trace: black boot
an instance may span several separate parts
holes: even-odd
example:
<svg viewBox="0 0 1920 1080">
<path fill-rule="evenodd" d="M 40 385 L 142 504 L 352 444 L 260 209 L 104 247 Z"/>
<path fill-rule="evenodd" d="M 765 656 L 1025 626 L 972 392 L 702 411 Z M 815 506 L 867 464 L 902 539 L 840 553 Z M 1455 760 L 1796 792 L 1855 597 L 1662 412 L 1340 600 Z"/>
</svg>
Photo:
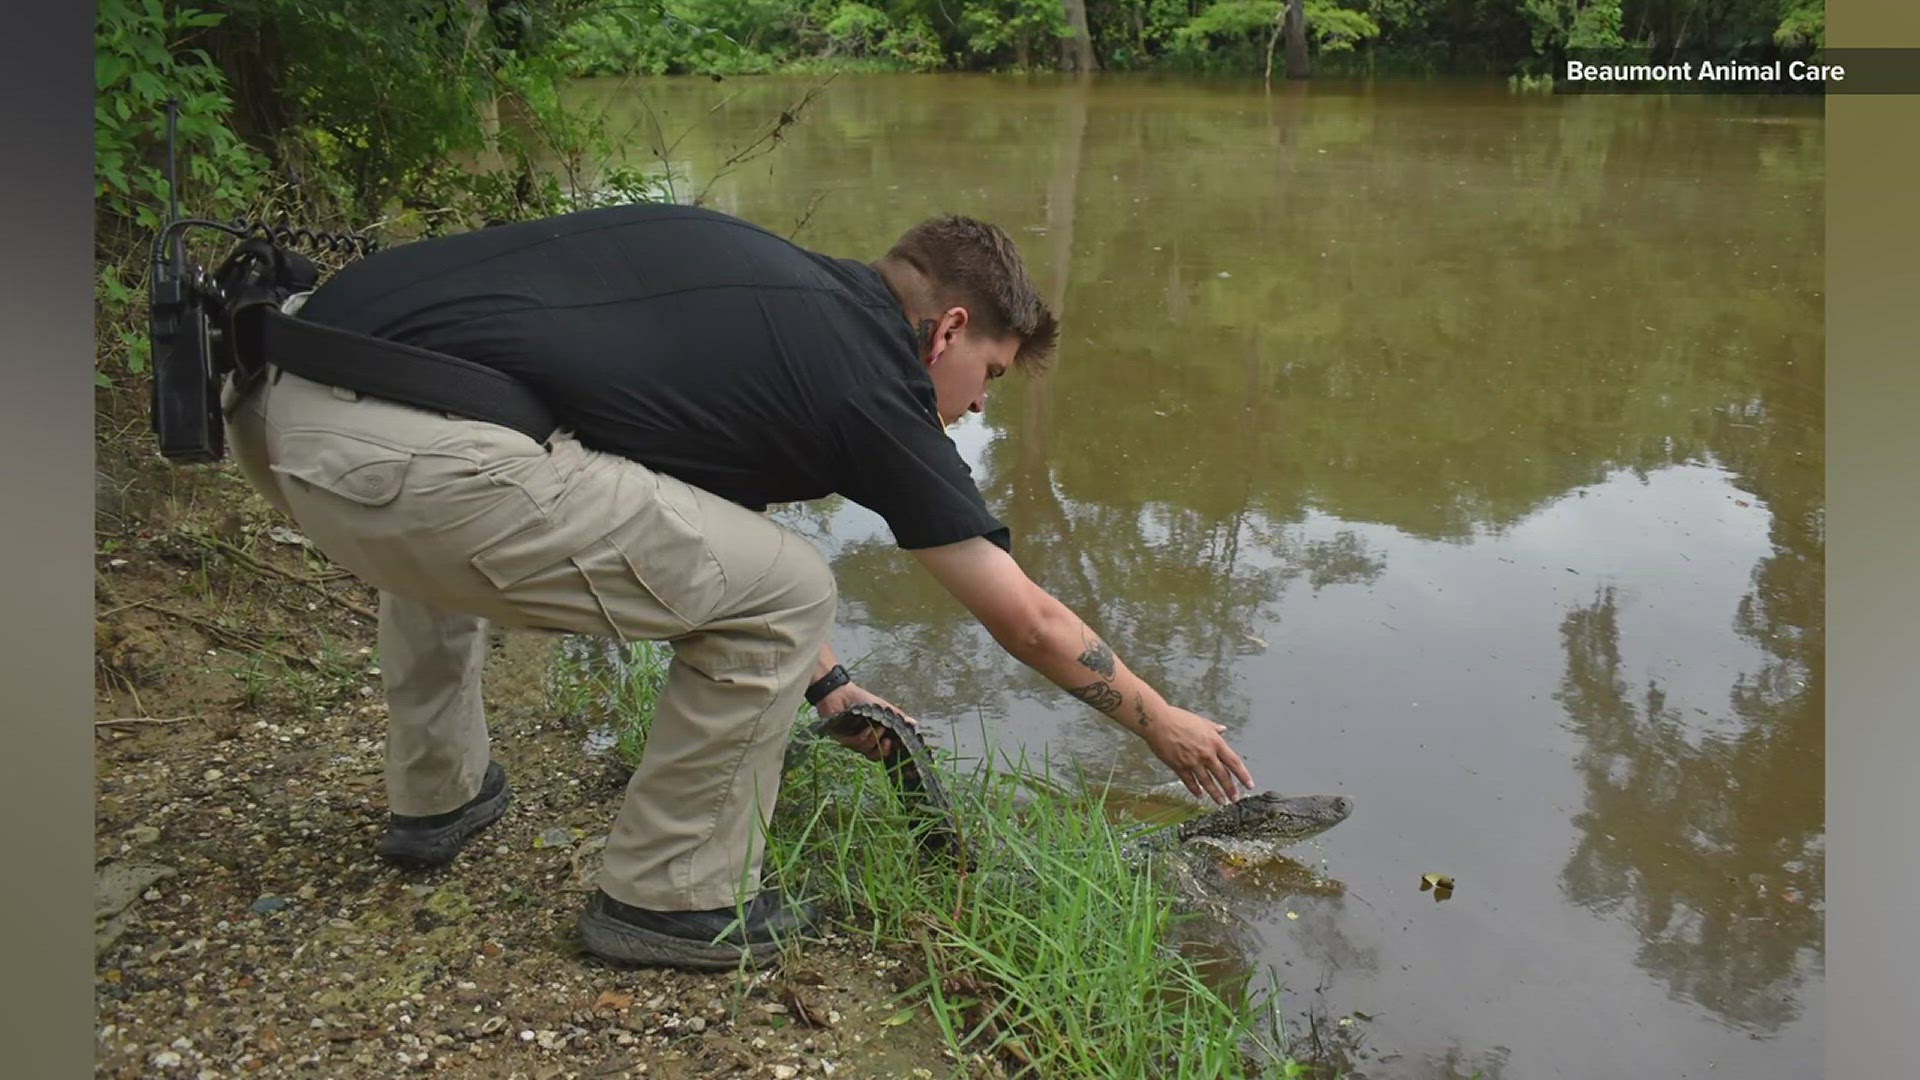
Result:
<svg viewBox="0 0 1920 1080">
<path fill-rule="evenodd" d="M 498 763 L 490 761 L 479 793 L 460 808 L 440 814 L 427 816 L 391 815 L 387 833 L 378 844 L 377 853 L 396 863 L 413 868 L 437 868 L 449 864 L 471 836 L 502 817 L 511 797 L 504 770 Z"/>
<path fill-rule="evenodd" d="M 777 963 L 784 943 L 813 934 L 819 917 L 812 905 L 785 898 L 777 889 L 765 888 L 745 905 L 697 911 L 657 911 L 628 905 L 596 890 L 579 922 L 586 950 L 602 958 L 625 964 L 658 965 L 713 970 L 765 966 Z"/>
</svg>

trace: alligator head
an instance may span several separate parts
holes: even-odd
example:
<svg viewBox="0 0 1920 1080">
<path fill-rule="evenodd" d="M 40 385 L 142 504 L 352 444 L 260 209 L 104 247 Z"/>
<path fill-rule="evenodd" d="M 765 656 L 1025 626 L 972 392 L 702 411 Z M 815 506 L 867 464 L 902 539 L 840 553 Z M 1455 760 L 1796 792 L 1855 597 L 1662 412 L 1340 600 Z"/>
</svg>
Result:
<svg viewBox="0 0 1920 1080">
<path fill-rule="evenodd" d="M 1285 796 L 1269 791 L 1247 796 L 1225 807 L 1185 822 L 1176 828 L 1181 842 L 1200 837 L 1219 839 L 1262 841 L 1296 841 L 1316 835 L 1344 821 L 1352 812 L 1352 801 L 1345 796 L 1331 795 Z"/>
</svg>

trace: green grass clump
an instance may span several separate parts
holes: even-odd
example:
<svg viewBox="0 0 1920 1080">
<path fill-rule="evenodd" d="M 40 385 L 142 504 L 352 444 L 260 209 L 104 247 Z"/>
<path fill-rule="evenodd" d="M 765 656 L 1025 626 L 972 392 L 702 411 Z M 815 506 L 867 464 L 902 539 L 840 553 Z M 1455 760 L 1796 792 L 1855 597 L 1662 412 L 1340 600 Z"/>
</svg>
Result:
<svg viewBox="0 0 1920 1080">
<path fill-rule="evenodd" d="M 789 770 L 770 837 L 766 865 L 786 889 L 828 901 L 851 930 L 881 944 L 913 944 L 926 959 L 926 978 L 916 987 L 955 1052 L 984 1052 L 1047 1077 L 1280 1077 L 1300 1074 L 1262 1031 L 1262 1002 L 1244 993 L 1227 995 L 1203 980 L 1194 961 L 1169 945 L 1178 906 L 1168 884 L 1144 860 L 1123 850 L 1127 830 L 1025 761 L 943 779 L 957 806 L 967 866 L 920 852 L 916 813 L 893 797 L 879 768 L 857 756 L 823 744 Z"/>
<path fill-rule="evenodd" d="M 941 780 L 954 800 L 967 858 L 957 861 L 923 851 L 918 837 L 926 819 L 895 796 L 880 767 L 827 741 L 806 742 L 810 711 L 803 710 L 767 843 L 765 873 L 790 893 L 821 901 L 837 916 L 841 930 L 881 946 L 916 948 L 925 959 L 925 976 L 907 995 L 924 1005 L 956 1054 L 981 1053 L 1040 1077 L 1205 1078 L 1301 1076 L 1303 1068 L 1280 1053 L 1262 995 L 1223 991 L 1203 980 L 1196 962 L 1170 945 L 1178 906 L 1168 881 L 1124 847 L 1128 829 L 1026 760 L 960 775 L 943 763 Z M 664 669 L 664 653 L 648 653 L 628 669 L 601 667 L 563 650 L 564 683 L 585 673 L 590 686 L 579 700 L 650 705 L 658 696 L 658 679 L 632 668 Z M 625 725 L 641 743 L 646 717 L 628 712 Z"/>
<path fill-rule="evenodd" d="M 544 682 L 548 708 L 561 718 L 582 723 L 589 729 L 604 729 L 613 735 L 613 751 L 630 767 L 638 764 L 665 679 L 671 652 L 669 645 L 647 641 L 623 642 L 580 636 L 562 638 Z"/>
</svg>

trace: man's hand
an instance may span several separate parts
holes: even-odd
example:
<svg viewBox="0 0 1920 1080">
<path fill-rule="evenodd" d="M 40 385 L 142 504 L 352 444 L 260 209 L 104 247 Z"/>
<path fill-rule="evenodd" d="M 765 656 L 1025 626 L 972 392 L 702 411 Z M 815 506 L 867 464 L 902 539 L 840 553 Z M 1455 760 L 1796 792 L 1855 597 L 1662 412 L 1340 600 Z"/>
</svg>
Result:
<svg viewBox="0 0 1920 1080">
<path fill-rule="evenodd" d="M 951 544 L 911 551 L 915 558 L 981 622 L 1003 648 L 1079 700 L 1144 739 L 1196 797 L 1227 803 L 1254 784 L 1242 761 L 1222 737 L 1224 726 L 1168 704 L 1071 610 L 1031 580 L 1008 553 L 980 536 Z"/>
<path fill-rule="evenodd" d="M 1253 786 L 1253 779 L 1240 758 L 1223 737 L 1225 727 L 1189 711 L 1169 706 L 1153 719 L 1143 735 L 1152 750 L 1181 780 L 1194 796 L 1211 799 L 1223 805 L 1237 798 L 1236 782 L 1250 792 Z"/>
<path fill-rule="evenodd" d="M 901 714 L 909 724 L 917 725 L 917 721 L 897 706 L 853 683 L 848 683 L 824 697 L 815 710 L 822 719 L 838 714 L 857 704 L 873 704 L 885 707 Z M 893 740 L 883 736 L 877 728 L 870 726 L 853 736 L 834 736 L 834 740 L 874 761 L 882 761 Z"/>
</svg>

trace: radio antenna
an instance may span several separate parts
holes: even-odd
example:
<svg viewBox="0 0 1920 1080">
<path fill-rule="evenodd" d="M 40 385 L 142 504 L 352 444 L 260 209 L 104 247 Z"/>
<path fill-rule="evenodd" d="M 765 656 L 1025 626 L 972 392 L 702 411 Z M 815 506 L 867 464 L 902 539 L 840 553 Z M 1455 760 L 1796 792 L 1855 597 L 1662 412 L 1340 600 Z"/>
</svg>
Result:
<svg viewBox="0 0 1920 1080">
<path fill-rule="evenodd" d="M 177 99 L 170 97 L 166 103 L 169 221 L 179 221 L 177 167 L 176 146 L 175 148 L 178 104 Z M 171 252 L 173 269 L 176 274 L 184 271 L 184 252 L 177 233 Z"/>
</svg>

